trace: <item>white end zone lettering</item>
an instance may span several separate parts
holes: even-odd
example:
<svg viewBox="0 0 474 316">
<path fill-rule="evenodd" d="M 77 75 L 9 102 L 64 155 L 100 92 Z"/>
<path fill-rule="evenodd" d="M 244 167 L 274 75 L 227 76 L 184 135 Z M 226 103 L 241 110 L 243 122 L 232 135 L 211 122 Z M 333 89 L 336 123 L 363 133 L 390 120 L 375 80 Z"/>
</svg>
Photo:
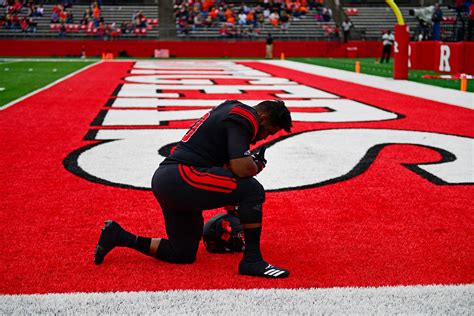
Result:
<svg viewBox="0 0 474 316">
<path fill-rule="evenodd" d="M 265 171 L 259 174 L 258 178 L 267 190 L 283 190 L 319 186 L 347 180 L 364 172 L 373 161 L 374 152 L 389 144 L 405 144 L 416 145 L 439 150 L 444 156 L 443 161 L 421 161 L 409 169 L 437 184 L 465 184 L 474 183 L 474 177 L 472 169 L 472 151 L 474 140 L 470 138 L 434 133 L 377 129 L 336 129 L 306 132 L 279 140 L 267 149 L 266 157 L 269 162 Z M 74 155 L 70 159 L 77 159 L 77 168 L 86 178 L 95 179 L 113 185 L 142 189 L 149 189 L 151 176 L 164 157 L 157 154 L 157 149 L 165 147 L 179 139 L 187 131 L 182 129 L 171 130 L 98 130 L 95 140 L 115 140 L 96 145 Z"/>
<path fill-rule="evenodd" d="M 101 142 L 81 148 L 72 153 L 65 159 L 64 164 L 68 170 L 92 181 L 115 186 L 149 190 L 153 172 L 165 157 L 159 154 L 182 138 L 188 129 L 153 129 L 170 121 L 195 120 L 204 115 L 208 110 L 191 108 L 196 106 L 215 107 L 225 100 L 205 99 L 205 94 L 229 94 L 229 98 L 238 99 L 240 95 L 254 91 L 276 91 L 275 96 L 284 100 L 291 109 L 294 122 L 370 122 L 399 119 L 402 115 L 338 96 L 316 88 L 298 84 L 285 78 L 276 78 L 262 72 L 228 61 L 217 62 L 195 61 L 158 62 L 139 61 L 131 72 L 141 76 L 130 76 L 125 79 L 144 83 L 140 84 L 122 84 L 117 91 L 117 97 L 108 102 L 106 110 L 102 110 L 92 125 L 108 127 L 97 131 L 87 140 L 96 140 Z M 267 190 L 285 190 L 323 185 L 346 180 L 363 172 L 369 167 L 377 153 L 382 147 L 394 144 L 408 144 L 422 146 L 439 152 L 444 158 L 440 161 L 421 161 L 417 164 L 407 165 L 414 173 L 438 184 L 462 184 L 473 183 L 472 158 L 473 138 L 434 133 L 400 130 L 352 128 L 309 131 L 275 140 L 267 150 L 268 167 L 258 177 Z M 229 85 L 214 84 L 212 78 L 250 79 L 265 84 Z M 194 100 L 179 97 L 182 90 L 200 90 L 204 99 Z M 298 111 L 298 108 L 326 108 L 325 112 Z M 254 105 L 264 100 L 243 100 L 245 104 Z M 185 110 L 165 109 L 173 106 L 190 108 Z M 201 80 L 207 80 L 205 85 Z M 153 109 L 159 107 L 159 112 Z"/>
</svg>

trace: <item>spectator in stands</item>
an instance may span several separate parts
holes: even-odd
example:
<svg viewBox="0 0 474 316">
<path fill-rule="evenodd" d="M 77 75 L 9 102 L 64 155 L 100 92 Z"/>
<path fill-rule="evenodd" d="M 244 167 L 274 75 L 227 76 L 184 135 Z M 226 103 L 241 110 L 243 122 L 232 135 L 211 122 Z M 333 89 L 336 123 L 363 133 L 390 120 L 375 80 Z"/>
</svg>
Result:
<svg viewBox="0 0 474 316">
<path fill-rule="evenodd" d="M 346 43 L 347 43 L 350 38 L 350 35 L 351 29 L 353 26 L 352 22 L 347 18 L 343 21 L 342 25 L 343 35 L 343 42 Z"/>
<path fill-rule="evenodd" d="M 308 10 L 308 8 L 305 2 L 303 2 L 299 9 L 300 14 L 301 16 L 305 16 Z"/>
<path fill-rule="evenodd" d="M 27 32 L 36 32 L 37 30 L 37 23 L 34 19 L 30 17 L 29 19 L 28 17 L 28 25 Z"/>
<path fill-rule="evenodd" d="M 136 27 L 141 28 L 146 28 L 147 26 L 147 18 L 144 13 L 143 11 L 138 11 L 138 13 L 136 15 L 134 23 Z"/>
<path fill-rule="evenodd" d="M 223 7 L 219 7 L 218 12 L 218 20 L 220 23 L 224 23 L 228 20 L 227 19 L 225 15 L 225 11 Z"/>
<path fill-rule="evenodd" d="M 218 16 L 219 10 L 217 7 L 212 7 L 209 12 L 207 19 L 205 19 L 209 22 L 207 23 L 209 26 L 213 26 L 215 25 L 217 20 L 218 20 Z"/>
<path fill-rule="evenodd" d="M 20 29 L 18 17 L 16 15 L 8 14 L 5 17 L 5 28 L 14 30 L 15 29 Z"/>
<path fill-rule="evenodd" d="M 91 13 L 89 8 L 86 8 L 85 12 L 84 13 L 80 23 L 83 25 L 88 25 L 91 20 Z"/>
<path fill-rule="evenodd" d="M 471 3 L 469 7 L 468 26 L 467 40 L 470 41 L 474 40 L 473 39 L 473 35 L 472 37 L 474 26 L 474 4 Z"/>
<path fill-rule="evenodd" d="M 178 18 L 178 31 L 179 33 L 187 35 L 189 32 L 188 26 L 187 23 L 187 17 L 183 15 Z"/>
<path fill-rule="evenodd" d="M 322 18 L 324 22 L 329 22 L 332 18 L 332 10 L 330 8 L 324 7 L 322 11 Z"/>
<path fill-rule="evenodd" d="M 247 25 L 251 25 L 254 29 L 257 25 L 257 23 L 255 15 L 255 11 L 256 10 L 252 9 L 247 13 L 247 19 L 246 17 Z"/>
<path fill-rule="evenodd" d="M 59 23 L 60 15 L 60 14 L 63 10 L 62 6 L 59 4 L 58 4 L 53 7 L 51 17 L 51 23 Z"/>
<path fill-rule="evenodd" d="M 36 16 L 41 17 L 43 17 L 44 13 L 44 9 L 42 4 L 39 4 L 39 6 L 37 6 L 36 11 L 37 15 L 36 13 Z"/>
<path fill-rule="evenodd" d="M 15 0 L 14 4 L 12 6 L 11 10 L 12 10 L 11 14 L 17 15 L 15 14 L 20 14 L 23 7 L 22 2 L 21 4 L 20 0 Z"/>
<path fill-rule="evenodd" d="M 268 21 L 269 21 L 269 18 L 271 13 L 269 9 L 270 8 L 265 8 L 263 11 L 263 20 Z M 263 24 L 263 21 L 262 22 Z"/>
<path fill-rule="evenodd" d="M 116 22 L 114 22 L 109 26 L 110 38 L 112 40 L 114 40 L 118 38 L 121 32 L 121 29 L 118 27 Z"/>
<path fill-rule="evenodd" d="M 92 17 L 95 24 L 95 27 L 98 27 L 100 23 L 101 11 L 101 10 L 97 2 L 93 2 L 91 6 L 92 6 Z"/>
<path fill-rule="evenodd" d="M 264 8 L 262 6 L 258 5 L 257 6 L 254 13 L 256 22 L 261 26 L 264 24 L 265 19 L 264 12 Z"/>
<path fill-rule="evenodd" d="M 121 33 L 123 34 L 127 34 L 132 33 L 133 29 L 133 24 L 127 21 L 123 21 L 120 27 Z"/>
<path fill-rule="evenodd" d="M 59 37 L 62 38 L 66 37 L 67 34 L 65 24 L 61 24 L 61 26 L 59 30 Z"/>
<path fill-rule="evenodd" d="M 27 32 L 29 27 L 29 25 L 28 21 L 26 17 L 20 19 L 20 26 L 21 32 Z"/>
<path fill-rule="evenodd" d="M 277 28 L 279 25 L 279 15 L 277 11 L 275 10 L 270 14 L 269 18 L 269 22 L 273 27 Z"/>
<path fill-rule="evenodd" d="M 392 47 L 393 44 L 395 39 L 391 31 L 389 30 L 383 34 L 382 39 L 383 45 L 382 56 L 380 61 L 381 65 L 386 59 L 386 63 L 389 63 Z"/>
<path fill-rule="evenodd" d="M 68 24 L 72 24 L 74 23 L 74 19 L 73 12 L 67 12 L 66 15 L 66 23 Z"/>
<path fill-rule="evenodd" d="M 299 1 L 294 1 L 287 5 L 287 6 L 291 15 L 292 15 L 294 21 L 295 19 L 296 21 L 300 19 L 301 14 L 300 10 L 301 4 Z"/>
<path fill-rule="evenodd" d="M 228 38 L 229 37 L 229 33 L 228 28 L 226 23 L 222 23 L 220 28 L 219 33 L 220 37 L 224 38 Z"/>
<path fill-rule="evenodd" d="M 280 18 L 281 26 L 281 31 L 288 33 L 289 22 L 289 18 L 288 14 L 284 9 Z"/>
<path fill-rule="evenodd" d="M 99 26 L 98 26 L 96 35 L 97 37 L 102 39 L 106 38 L 107 33 L 106 32 L 106 26 L 104 22 L 102 20 L 100 23 L 99 21 Z"/>
<path fill-rule="evenodd" d="M 27 6 L 27 16 L 30 17 L 34 17 L 36 14 L 36 8 L 35 4 L 31 4 Z"/>
<path fill-rule="evenodd" d="M 235 25 L 236 23 L 236 22 L 233 12 L 230 13 L 232 14 L 228 14 L 228 11 L 226 11 L 226 21 L 229 26 Z"/>
<path fill-rule="evenodd" d="M 238 16 L 238 25 L 242 26 L 247 25 L 247 14 L 241 9 Z"/>
<path fill-rule="evenodd" d="M 62 10 L 61 12 L 60 10 L 59 17 L 59 23 L 66 23 L 67 17 L 67 12 L 66 10 Z"/>
<path fill-rule="evenodd" d="M 233 17 L 233 8 L 230 4 L 229 6 L 225 8 L 225 11 L 224 14 L 227 22 L 229 19 L 229 17 Z"/>
<path fill-rule="evenodd" d="M 195 31 L 194 19 L 194 15 L 192 11 L 192 8 L 189 8 L 189 12 L 188 17 L 186 21 L 186 26 L 188 30 Z"/>
<path fill-rule="evenodd" d="M 432 40 L 436 40 L 437 41 L 441 39 L 441 23 L 443 19 L 443 13 L 442 11 L 439 3 L 438 2 L 435 6 L 435 11 L 434 11 L 431 19 L 433 23 L 432 28 Z"/>
<path fill-rule="evenodd" d="M 194 17 L 194 23 L 195 27 L 201 27 L 204 25 L 205 19 L 204 21 L 204 16 L 201 12 L 197 12 Z"/>
</svg>

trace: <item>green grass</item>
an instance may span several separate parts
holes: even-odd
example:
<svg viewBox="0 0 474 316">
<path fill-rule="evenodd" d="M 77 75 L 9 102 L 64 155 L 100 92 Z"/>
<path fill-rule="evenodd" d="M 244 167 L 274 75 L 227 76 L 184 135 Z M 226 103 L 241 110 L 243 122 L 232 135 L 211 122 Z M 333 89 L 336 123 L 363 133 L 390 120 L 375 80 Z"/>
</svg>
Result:
<svg viewBox="0 0 474 316">
<path fill-rule="evenodd" d="M 92 63 L 88 61 L 79 61 L 75 62 L 65 61 L 18 61 L 5 59 L 3 62 L 0 62 L 0 107 L 29 93 L 45 86 L 69 74 Z"/>
<path fill-rule="evenodd" d="M 361 73 L 385 77 L 393 77 L 393 60 L 388 64 L 377 64 L 375 58 L 291 58 L 291 60 L 333 68 L 355 72 L 355 62 L 360 60 L 361 69 Z M 431 85 L 447 88 L 458 90 L 460 89 L 460 80 L 428 79 L 423 79 L 422 76 L 426 74 L 431 75 L 438 75 L 440 74 L 433 71 L 417 70 L 410 70 L 408 76 L 408 80 Z M 467 91 L 474 92 L 474 80 L 468 80 Z"/>
<path fill-rule="evenodd" d="M 93 60 L 82 61 L 78 59 L 77 61 L 64 60 L 58 59 L 54 61 L 46 60 L 42 61 L 37 59 L 33 61 L 18 61 L 14 59 L 3 59 L 0 63 L 0 107 L 29 93 L 45 86 L 61 78 L 94 62 Z M 339 69 L 351 71 L 355 71 L 355 61 L 360 61 L 362 73 L 386 77 L 393 77 L 393 61 L 389 64 L 380 64 L 376 63 L 374 58 L 360 58 L 356 59 L 346 58 L 292 58 L 292 60 Z M 425 74 L 434 75 L 438 73 L 431 71 L 410 70 L 409 75 L 409 80 L 426 84 L 459 90 L 460 86 L 460 80 L 424 79 L 420 78 Z M 474 92 L 474 80 L 468 80 L 468 92 Z"/>
</svg>

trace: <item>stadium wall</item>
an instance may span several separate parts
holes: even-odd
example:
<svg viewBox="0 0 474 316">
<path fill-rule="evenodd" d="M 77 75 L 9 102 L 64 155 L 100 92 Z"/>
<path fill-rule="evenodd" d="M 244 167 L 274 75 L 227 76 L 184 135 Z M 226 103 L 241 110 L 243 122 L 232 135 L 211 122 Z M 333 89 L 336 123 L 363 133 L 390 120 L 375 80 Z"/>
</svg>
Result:
<svg viewBox="0 0 474 316">
<path fill-rule="evenodd" d="M 0 40 L 2 49 L 0 54 L 4 56 L 32 56 L 36 57 L 53 56 L 80 56 L 83 46 L 88 57 L 99 56 L 104 52 L 109 52 L 117 56 L 120 51 L 126 51 L 130 57 L 153 57 L 154 49 L 169 49 L 171 57 L 211 57 L 254 58 L 265 57 L 265 41 L 156 41 L 148 40 L 144 41 L 136 40 L 99 41 L 93 40 Z M 283 52 L 286 57 L 370 57 L 377 56 L 381 48 L 381 44 L 377 42 L 354 41 L 349 44 L 344 44 L 337 42 L 293 41 L 274 41 L 274 57 L 279 58 Z"/>
<path fill-rule="evenodd" d="M 0 40 L 1 56 L 32 57 L 51 57 L 80 56 L 83 48 L 88 57 L 101 56 L 103 52 L 113 53 L 115 57 L 122 51 L 126 51 L 129 57 L 153 57 L 155 49 L 168 49 L 172 57 L 188 57 L 207 58 L 212 57 L 221 58 L 225 57 L 236 58 L 260 58 L 265 56 L 265 41 L 158 41 L 148 40 L 144 41 L 136 40 L 99 41 L 95 40 Z M 468 56 L 474 56 L 474 42 L 449 43 L 430 41 L 410 43 L 411 53 L 410 57 L 411 69 L 440 71 L 451 73 L 474 73 L 474 59 Z M 381 51 L 381 43 L 377 41 L 352 41 L 346 45 L 339 42 L 309 41 L 274 41 L 274 57 L 279 58 L 283 52 L 286 57 L 341 57 L 364 58 L 370 57 L 379 58 Z"/>
</svg>

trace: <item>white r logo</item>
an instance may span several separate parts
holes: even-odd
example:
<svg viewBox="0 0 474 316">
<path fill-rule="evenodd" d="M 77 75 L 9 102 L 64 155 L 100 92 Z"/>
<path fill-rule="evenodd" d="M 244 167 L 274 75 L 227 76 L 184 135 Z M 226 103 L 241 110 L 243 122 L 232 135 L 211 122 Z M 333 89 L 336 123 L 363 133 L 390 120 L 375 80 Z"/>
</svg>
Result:
<svg viewBox="0 0 474 316">
<path fill-rule="evenodd" d="M 440 48 L 440 58 L 439 71 L 450 72 L 451 70 L 449 62 L 450 54 L 450 47 L 447 45 L 441 45 Z"/>
</svg>

